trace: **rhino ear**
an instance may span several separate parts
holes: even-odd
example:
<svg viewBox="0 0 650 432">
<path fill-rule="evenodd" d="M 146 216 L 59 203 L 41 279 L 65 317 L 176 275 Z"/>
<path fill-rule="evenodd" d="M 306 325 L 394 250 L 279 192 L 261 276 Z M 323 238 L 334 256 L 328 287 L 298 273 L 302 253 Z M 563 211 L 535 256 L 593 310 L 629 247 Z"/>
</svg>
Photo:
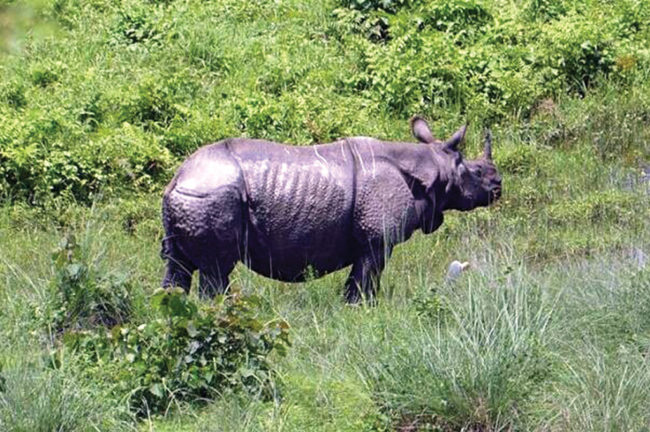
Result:
<svg viewBox="0 0 650 432">
<path fill-rule="evenodd" d="M 467 125 L 463 125 L 460 129 L 455 132 L 444 144 L 445 148 L 452 151 L 458 151 L 458 147 L 463 141 L 466 133 Z"/>
<path fill-rule="evenodd" d="M 428 124 L 426 120 L 420 116 L 416 115 L 410 119 L 410 123 L 413 136 L 420 142 L 430 144 L 438 141 L 433 136 L 431 132 Z"/>
</svg>

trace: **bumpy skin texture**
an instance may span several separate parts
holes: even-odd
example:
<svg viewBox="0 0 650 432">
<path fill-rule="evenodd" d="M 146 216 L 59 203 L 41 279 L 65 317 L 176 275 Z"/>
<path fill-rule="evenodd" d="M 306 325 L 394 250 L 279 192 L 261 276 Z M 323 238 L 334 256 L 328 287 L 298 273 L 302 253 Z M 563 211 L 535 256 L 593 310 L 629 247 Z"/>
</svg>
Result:
<svg viewBox="0 0 650 432">
<path fill-rule="evenodd" d="M 373 297 L 379 285 L 379 277 L 395 244 L 407 240 L 417 228 L 429 233 L 438 228 L 443 220 L 442 213 L 452 201 L 461 203 L 455 207 L 463 210 L 491 203 L 490 197 L 483 204 L 473 195 L 469 204 L 462 185 L 464 169 L 457 165 L 458 156 L 439 141 L 433 142 L 427 123 L 416 117 L 412 122 L 414 133 L 422 143 L 385 142 L 365 137 L 348 138 L 332 143 L 307 147 L 289 146 L 266 141 L 249 139 L 229 139 L 203 147 L 186 160 L 163 194 L 163 223 L 166 231 L 162 254 L 168 264 L 163 286 L 179 285 L 189 291 L 192 271 L 200 270 L 200 295 L 210 296 L 224 291 L 228 284 L 228 276 L 238 261 L 264 276 L 285 281 L 301 281 L 308 275 L 322 275 L 352 265 L 352 269 L 346 284 L 346 300 L 357 302 L 364 296 Z M 482 178 L 473 178 L 476 188 L 483 180 L 493 190 L 496 183 Z"/>
</svg>

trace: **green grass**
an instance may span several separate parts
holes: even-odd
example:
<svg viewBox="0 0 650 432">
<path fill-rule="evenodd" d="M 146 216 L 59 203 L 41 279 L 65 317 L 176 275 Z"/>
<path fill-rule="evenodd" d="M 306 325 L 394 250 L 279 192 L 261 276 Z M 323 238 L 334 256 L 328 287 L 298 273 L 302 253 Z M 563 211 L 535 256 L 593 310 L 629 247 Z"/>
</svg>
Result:
<svg viewBox="0 0 650 432">
<path fill-rule="evenodd" d="M 398 249 L 384 276 L 384 288 L 377 307 L 348 307 L 340 295 L 346 272 L 295 285 L 270 281 L 239 267 L 233 277 L 234 285 L 262 297 L 261 316 L 278 315 L 289 322 L 292 344 L 288 357 L 274 359 L 279 375 L 279 399 L 267 403 L 244 397 L 225 397 L 204 407 L 181 405 L 171 410 L 165 419 L 144 420 L 143 427 L 177 430 L 382 430 L 412 424 L 442 428 L 537 429 L 606 430 L 637 429 L 647 424 L 648 385 L 647 358 L 650 347 L 650 273 L 638 265 L 637 250 L 647 250 L 648 237 L 602 239 L 609 251 L 583 250 L 578 254 L 539 261 L 521 255 L 527 247 L 521 237 L 546 237 L 543 229 L 524 234 L 510 226 L 512 220 L 492 219 L 482 227 L 470 221 L 469 215 L 453 215 L 445 232 L 416 237 Z M 108 422 L 113 428 L 126 427 L 124 411 L 89 411 L 77 389 L 70 399 L 44 398 L 25 392 L 25 374 L 45 386 L 74 385 L 87 391 L 95 402 L 123 408 L 122 401 L 105 400 L 105 387 L 71 368 L 52 370 L 39 358 L 47 357 L 52 341 L 40 317 L 54 271 L 48 253 L 58 242 L 62 230 L 30 226 L 23 214 L 15 221 L 15 208 L 4 208 L 2 236 L 10 231 L 14 240 L 3 248 L 3 334 L 2 351 L 4 384 L 20 395 L 3 393 L 2 417 L 7 429 L 19 430 L 25 419 L 19 412 L 33 412 L 27 416 L 35 424 L 67 426 L 60 417 L 41 417 L 31 404 L 44 405 L 47 414 L 62 403 L 72 411 L 64 419 L 83 430 L 88 416 L 91 422 Z M 79 222 L 65 228 L 87 236 L 90 250 L 102 250 L 96 264 L 110 272 L 127 274 L 136 287 L 132 296 L 143 304 L 163 275 L 156 234 L 146 221 L 127 231 L 111 205 L 98 205 L 92 212 L 81 209 Z M 473 269 L 452 286 L 443 284 L 445 267 L 452 256 L 471 260 Z M 143 318 L 149 313 L 145 306 L 134 313 Z M 35 359 L 28 365 L 11 359 Z"/>
<path fill-rule="evenodd" d="M 650 275 L 646 257 L 650 251 L 648 162 L 650 158 L 650 7 L 643 1 L 594 2 L 470 0 L 356 1 L 132 1 L 70 1 L 0 2 L 0 430 L 101 430 L 222 431 L 545 430 L 650 430 Z M 377 306 L 349 307 L 342 300 L 346 270 L 296 285 L 270 281 L 238 265 L 232 276 L 233 288 L 261 297 L 255 313 L 263 321 L 278 317 L 287 321 L 292 344 L 287 356 L 273 355 L 276 395 L 270 401 L 228 391 L 212 401 L 173 403 L 167 412 L 137 418 L 128 412 L 127 399 L 111 393 L 112 383 L 96 379 L 75 351 L 61 350 L 62 330 L 54 319 L 59 272 L 51 257 L 63 237 L 74 234 L 95 287 L 104 294 L 110 280 L 126 281 L 132 322 L 145 322 L 156 316 L 148 301 L 162 279 L 160 197 L 165 184 L 184 157 L 203 144 L 230 136 L 261 137 L 303 146 L 349 135 L 366 135 L 395 140 L 410 140 L 407 119 L 416 112 L 429 116 L 435 133 L 442 137 L 469 120 L 470 126 L 464 151 L 469 157 L 479 154 L 481 127 L 490 125 L 495 135 L 494 159 L 504 178 L 504 196 L 496 206 L 467 213 L 448 213 L 444 225 L 430 237 L 418 234 L 395 250 L 383 277 Z M 454 259 L 471 261 L 471 269 L 452 285 L 443 283 L 448 264 Z"/>
</svg>

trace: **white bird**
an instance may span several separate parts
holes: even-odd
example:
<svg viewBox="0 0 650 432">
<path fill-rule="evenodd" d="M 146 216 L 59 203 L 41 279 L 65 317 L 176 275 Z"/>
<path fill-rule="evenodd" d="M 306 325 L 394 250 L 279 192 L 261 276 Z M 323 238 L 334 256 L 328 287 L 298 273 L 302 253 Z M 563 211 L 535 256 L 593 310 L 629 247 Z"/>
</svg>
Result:
<svg viewBox="0 0 650 432">
<path fill-rule="evenodd" d="M 463 271 L 464 271 L 470 266 L 469 262 L 462 262 L 455 260 L 450 264 L 446 277 L 446 282 L 451 283 L 455 281 Z"/>
</svg>

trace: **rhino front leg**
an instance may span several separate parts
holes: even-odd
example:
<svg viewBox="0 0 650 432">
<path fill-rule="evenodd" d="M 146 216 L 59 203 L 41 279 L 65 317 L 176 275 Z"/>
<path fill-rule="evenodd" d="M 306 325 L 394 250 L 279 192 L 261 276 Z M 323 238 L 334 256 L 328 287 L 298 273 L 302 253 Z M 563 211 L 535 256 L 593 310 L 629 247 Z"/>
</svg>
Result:
<svg viewBox="0 0 650 432">
<path fill-rule="evenodd" d="M 347 302 L 351 304 L 357 303 L 364 298 L 369 302 L 373 302 L 380 287 L 380 277 L 390 253 L 390 249 L 381 246 L 370 249 L 362 254 L 353 264 L 351 272 L 345 284 L 345 297 Z"/>
</svg>

